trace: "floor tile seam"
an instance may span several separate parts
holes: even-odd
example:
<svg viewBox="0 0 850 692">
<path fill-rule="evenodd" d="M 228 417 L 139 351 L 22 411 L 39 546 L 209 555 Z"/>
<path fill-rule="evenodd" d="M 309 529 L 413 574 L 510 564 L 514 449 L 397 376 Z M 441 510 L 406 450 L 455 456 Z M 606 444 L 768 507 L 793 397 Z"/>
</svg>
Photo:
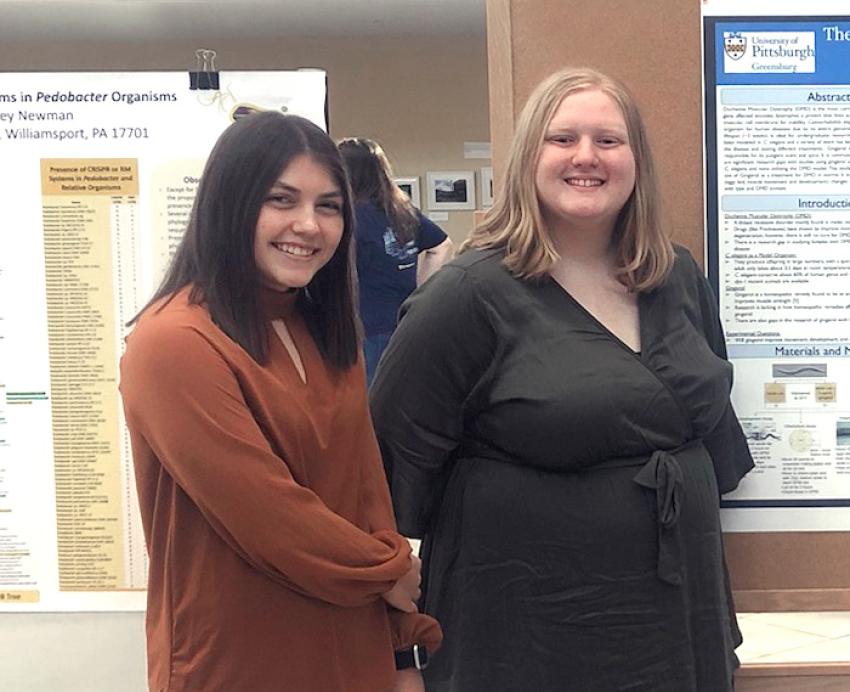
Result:
<svg viewBox="0 0 850 692">
<path fill-rule="evenodd" d="M 757 663 L 761 659 L 782 654 L 787 654 L 800 649 L 805 649 L 809 647 L 815 647 L 821 644 L 825 641 L 833 641 L 825 638 L 823 641 L 809 643 L 785 649 L 778 650 L 763 654 L 747 660 L 748 663 Z M 796 664 L 803 663 L 803 664 L 816 662 L 821 663 L 844 662 L 840 659 L 823 659 L 815 661 L 809 660 L 799 660 L 789 659 L 781 662 L 783 663 Z"/>
<path fill-rule="evenodd" d="M 850 625 L 850 611 L 784 611 L 780 612 L 761 611 L 757 612 L 738 613 L 739 618 L 742 615 L 761 621 L 772 621 L 773 618 L 783 619 L 787 616 L 797 619 L 804 617 L 818 618 L 823 615 L 825 619 L 839 619 L 846 620 Z"/>
<path fill-rule="evenodd" d="M 825 635 L 800 629 L 778 624 L 759 621 L 758 626 L 766 627 L 770 630 L 775 630 L 779 632 L 785 632 L 797 634 L 805 634 L 820 637 L 826 637 L 829 635 Z M 747 631 L 753 625 L 749 625 L 742 628 L 742 632 L 746 638 Z"/>
<path fill-rule="evenodd" d="M 815 632 L 810 630 L 802 629 L 798 627 L 793 627 L 785 625 L 779 625 L 772 623 L 766 623 L 762 622 L 762 624 L 769 624 L 773 627 L 784 629 L 799 633 L 808 634 L 828 639 L 840 639 L 846 637 L 850 637 L 850 630 L 847 631 L 839 635 L 828 635 L 821 632 Z"/>
</svg>

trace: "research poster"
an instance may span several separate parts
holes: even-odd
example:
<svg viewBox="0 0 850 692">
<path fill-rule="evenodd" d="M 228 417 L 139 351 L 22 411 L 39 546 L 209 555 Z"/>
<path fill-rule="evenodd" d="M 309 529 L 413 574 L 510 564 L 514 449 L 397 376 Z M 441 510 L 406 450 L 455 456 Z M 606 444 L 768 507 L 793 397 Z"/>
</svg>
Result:
<svg viewBox="0 0 850 692">
<path fill-rule="evenodd" d="M 4 218 L 0 235 L 0 611 L 84 611 L 144 609 L 146 578 L 146 553 L 136 500 L 130 451 L 117 386 L 126 323 L 150 296 L 183 232 L 206 157 L 220 132 L 242 114 L 255 110 L 274 110 L 301 115 L 326 128 L 326 79 L 323 71 L 221 72 L 219 90 L 191 90 L 188 72 L 102 73 L 0 73 L 0 197 Z"/>
<path fill-rule="evenodd" d="M 757 466 L 724 501 L 723 520 L 725 531 L 850 530 L 850 14 L 846 16 L 704 16 L 707 191 L 707 267 L 717 293 L 735 378 L 733 400 Z"/>
</svg>

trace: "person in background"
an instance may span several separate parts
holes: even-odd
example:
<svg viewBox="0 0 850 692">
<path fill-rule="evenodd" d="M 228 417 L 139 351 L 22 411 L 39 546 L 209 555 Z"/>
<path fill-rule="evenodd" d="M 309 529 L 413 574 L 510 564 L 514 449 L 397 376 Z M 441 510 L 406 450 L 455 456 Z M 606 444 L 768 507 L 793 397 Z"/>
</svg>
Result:
<svg viewBox="0 0 850 692">
<path fill-rule="evenodd" d="M 632 96 L 619 81 L 589 69 L 565 69 L 539 84 L 519 117 L 500 196 L 454 259 L 407 301 L 370 391 L 372 412 L 401 532 L 423 539 L 423 609 L 441 620 L 446 639 L 439 658 L 425 674 L 428 691 L 450 692 L 730 692 L 740 636 L 730 593 L 719 522 L 719 494 L 733 489 L 754 464 L 730 401 L 732 377 L 714 295 L 701 271 L 685 248 L 673 246 L 659 221 L 658 188 L 645 129 Z"/>
<path fill-rule="evenodd" d="M 158 692 L 280 692 L 422 691 L 421 667 L 440 641 L 440 628 L 432 618 L 415 612 L 420 570 L 406 539 L 396 532 L 390 500 L 369 415 L 354 300 L 353 213 L 342 161 L 333 141 L 308 119 L 268 112 L 241 118 L 222 133 L 205 166 L 186 234 L 159 289 L 134 322 L 121 363 L 121 390 L 132 447 L 139 500 L 150 561 L 147 619 L 149 685 Z"/>
<path fill-rule="evenodd" d="M 381 146 L 375 141 L 364 138 L 346 138 L 337 143 L 347 169 L 355 203 L 357 252 L 360 310 L 365 332 L 364 349 L 366 362 L 367 382 L 371 383 L 378 362 L 396 326 L 398 311 L 403 301 L 452 255 L 452 242 L 440 227 L 419 212 L 404 193 L 394 184 L 391 166 Z"/>
</svg>

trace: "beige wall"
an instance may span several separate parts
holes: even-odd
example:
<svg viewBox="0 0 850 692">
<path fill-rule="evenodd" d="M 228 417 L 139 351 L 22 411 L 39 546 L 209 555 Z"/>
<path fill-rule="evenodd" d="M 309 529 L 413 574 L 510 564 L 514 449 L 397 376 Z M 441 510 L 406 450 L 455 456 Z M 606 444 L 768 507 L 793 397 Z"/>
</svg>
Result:
<svg viewBox="0 0 850 692">
<path fill-rule="evenodd" d="M 644 0 L 635 3 L 622 0 L 596 0 L 576 11 L 577 3 L 560 0 L 487 0 L 487 12 L 490 72 L 490 107 L 494 154 L 497 170 L 507 151 L 515 117 L 536 84 L 547 75 L 564 66 L 590 66 L 620 78 L 633 91 L 645 119 L 659 175 L 664 215 L 675 240 L 690 247 L 699 262 L 703 251 L 702 109 L 700 41 L 700 5 L 696 0 Z"/>
<path fill-rule="evenodd" d="M 400 39 L 291 39 L 236 41 L 205 39 L 151 43 L 5 43 L 0 54 L 0 71 L 187 70 L 195 66 L 194 49 L 200 46 L 214 48 L 218 54 L 216 66 L 222 70 L 321 68 L 328 72 L 330 129 L 333 137 L 366 136 L 382 142 L 399 176 L 419 176 L 424 205 L 426 170 L 476 170 L 489 164 L 489 160 L 463 159 L 463 141 L 489 141 L 486 40 L 482 37 L 439 39 L 410 38 Z M 449 211 L 449 222 L 438 222 L 457 242 L 466 236 L 472 224 L 472 212 Z"/>
</svg>

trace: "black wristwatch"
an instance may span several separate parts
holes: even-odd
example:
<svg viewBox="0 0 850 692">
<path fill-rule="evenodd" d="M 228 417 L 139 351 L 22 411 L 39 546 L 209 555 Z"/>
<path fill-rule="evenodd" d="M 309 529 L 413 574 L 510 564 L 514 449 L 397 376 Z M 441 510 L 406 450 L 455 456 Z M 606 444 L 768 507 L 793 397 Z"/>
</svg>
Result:
<svg viewBox="0 0 850 692">
<path fill-rule="evenodd" d="M 426 648 L 418 644 L 415 644 L 409 648 L 395 651 L 395 662 L 396 670 L 400 670 L 410 668 L 415 668 L 418 670 L 424 670 L 428 664 L 428 653 Z"/>
</svg>

